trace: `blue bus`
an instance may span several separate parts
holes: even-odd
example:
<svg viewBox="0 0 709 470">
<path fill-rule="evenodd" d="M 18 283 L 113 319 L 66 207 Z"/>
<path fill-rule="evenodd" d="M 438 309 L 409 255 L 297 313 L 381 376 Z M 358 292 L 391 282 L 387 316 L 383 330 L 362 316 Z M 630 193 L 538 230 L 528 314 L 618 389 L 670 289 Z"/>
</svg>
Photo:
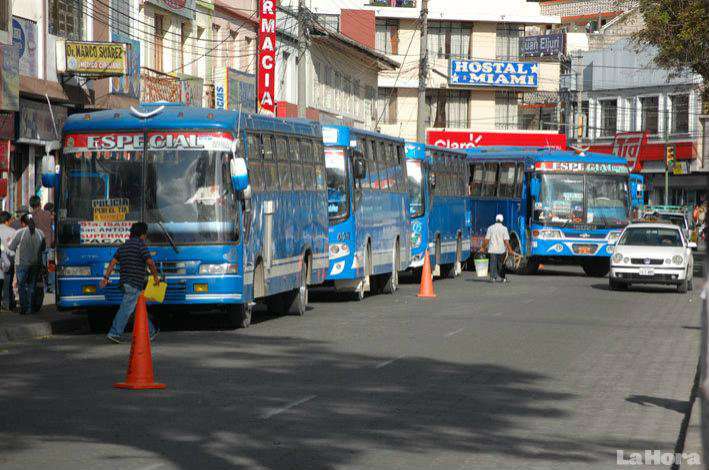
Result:
<svg viewBox="0 0 709 470">
<path fill-rule="evenodd" d="M 631 173 L 629 176 L 630 189 L 632 206 L 635 211 L 644 205 L 645 205 L 645 199 L 644 194 L 645 190 L 644 181 L 644 177 L 640 174 L 635 173 Z"/>
<path fill-rule="evenodd" d="M 264 300 L 274 311 L 304 314 L 308 300 L 308 285 L 324 282 L 327 266 L 327 199 L 321 125 L 306 120 L 286 120 L 234 112 L 161 104 L 146 104 L 141 107 L 71 115 L 64 126 L 62 151 L 57 166 L 59 172 L 43 174 L 44 185 L 57 186 L 57 306 L 62 309 L 88 309 L 94 328 L 104 327 L 112 312 L 108 307 L 119 305 L 122 295 L 117 276 L 112 276 L 105 290 L 98 284 L 119 243 L 125 241 L 132 222 L 143 221 L 149 225 L 148 245 L 160 273 L 168 283 L 165 305 L 223 309 L 237 327 L 249 326 L 254 300 Z M 44 162 L 42 168 L 53 168 L 52 162 Z"/>
<path fill-rule="evenodd" d="M 366 292 L 379 293 L 393 293 L 398 289 L 399 272 L 408 268 L 410 260 L 410 224 L 408 214 L 408 194 L 403 140 L 368 131 L 342 126 L 322 126 L 327 177 L 329 229 L 329 268 L 326 285 L 332 285 L 338 291 L 353 293 L 355 300 L 361 300 Z"/>
<path fill-rule="evenodd" d="M 412 142 L 406 142 L 406 163 L 409 197 L 409 214 L 411 218 L 411 241 L 412 259 L 410 267 L 418 272 L 424 262 L 426 248 L 431 256 L 434 275 L 440 275 L 444 277 L 456 277 L 461 271 L 470 254 L 470 234 L 471 224 L 468 191 L 469 172 L 465 152 Z"/>
<path fill-rule="evenodd" d="M 473 227 L 472 249 L 480 249 L 487 227 L 494 222 L 496 213 L 503 214 L 510 233 L 512 246 L 521 256 L 514 267 L 517 271 L 531 273 L 536 272 L 541 262 L 552 262 L 581 265 L 588 276 L 605 276 L 609 270 L 609 259 L 613 246 L 629 219 L 631 204 L 628 167 L 625 159 L 612 155 L 520 147 L 467 149 L 471 175 L 470 183 Z"/>
</svg>

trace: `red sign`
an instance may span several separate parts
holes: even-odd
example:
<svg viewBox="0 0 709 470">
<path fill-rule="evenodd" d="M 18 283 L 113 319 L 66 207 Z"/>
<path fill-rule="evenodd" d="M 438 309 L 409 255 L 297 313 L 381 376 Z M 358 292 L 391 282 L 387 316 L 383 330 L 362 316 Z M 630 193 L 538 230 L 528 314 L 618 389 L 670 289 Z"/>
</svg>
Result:
<svg viewBox="0 0 709 470">
<path fill-rule="evenodd" d="M 612 153 L 615 155 L 626 158 L 630 171 L 633 172 L 639 171 L 640 163 L 640 154 L 641 148 L 647 144 L 647 132 L 625 132 L 621 133 L 617 133 L 614 139 Z"/>
<path fill-rule="evenodd" d="M 274 0 L 259 0 L 259 41 L 258 64 L 257 91 L 258 111 L 265 110 L 275 115 L 275 72 L 276 24 L 276 8 Z"/>
<path fill-rule="evenodd" d="M 641 133 L 617 133 L 614 144 L 596 145 L 591 145 L 590 151 L 599 153 L 616 154 L 629 159 L 627 152 L 633 153 L 637 151 L 636 161 L 632 167 L 632 171 L 639 172 L 643 167 L 643 162 L 656 161 L 664 162 L 666 157 L 666 146 L 665 142 L 648 143 L 647 137 L 644 137 L 638 144 L 638 135 Z M 672 146 L 675 150 L 675 159 L 687 161 L 696 158 L 697 151 L 694 142 L 690 141 L 670 141 L 667 145 Z"/>
<path fill-rule="evenodd" d="M 427 144 L 449 148 L 460 149 L 473 148 L 483 146 L 522 146 L 547 147 L 564 150 L 568 147 L 565 134 L 551 133 L 502 132 L 453 131 L 433 130 L 427 131 Z"/>
</svg>

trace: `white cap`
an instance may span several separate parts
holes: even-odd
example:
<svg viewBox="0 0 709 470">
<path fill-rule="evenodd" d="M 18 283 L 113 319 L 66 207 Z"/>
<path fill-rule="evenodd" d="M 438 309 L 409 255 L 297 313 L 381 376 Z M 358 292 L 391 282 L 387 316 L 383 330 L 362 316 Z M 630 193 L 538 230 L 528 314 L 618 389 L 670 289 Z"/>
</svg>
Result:
<svg viewBox="0 0 709 470">
<path fill-rule="evenodd" d="M 504 220 L 504 218 L 502 214 L 497 214 L 496 218 L 496 222 L 503 222 Z"/>
</svg>

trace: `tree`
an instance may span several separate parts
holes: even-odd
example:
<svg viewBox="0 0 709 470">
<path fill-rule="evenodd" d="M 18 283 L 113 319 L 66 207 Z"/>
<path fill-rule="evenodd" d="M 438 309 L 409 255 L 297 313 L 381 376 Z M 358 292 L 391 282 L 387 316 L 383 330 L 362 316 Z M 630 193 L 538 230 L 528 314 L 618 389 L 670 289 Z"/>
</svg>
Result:
<svg viewBox="0 0 709 470">
<path fill-rule="evenodd" d="M 648 44 L 656 47 L 658 51 L 654 61 L 659 66 L 678 73 L 690 70 L 699 75 L 703 78 L 702 97 L 704 113 L 709 113 L 709 6 L 705 9 L 704 0 L 639 0 L 639 8 L 644 20 L 645 28 L 634 35 L 635 41 L 639 44 Z"/>
</svg>

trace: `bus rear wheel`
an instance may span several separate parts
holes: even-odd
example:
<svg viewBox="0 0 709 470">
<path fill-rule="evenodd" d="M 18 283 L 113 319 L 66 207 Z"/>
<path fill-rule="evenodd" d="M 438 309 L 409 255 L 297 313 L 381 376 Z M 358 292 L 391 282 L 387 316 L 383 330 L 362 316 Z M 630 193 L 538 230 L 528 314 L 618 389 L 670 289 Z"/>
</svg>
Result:
<svg viewBox="0 0 709 470">
<path fill-rule="evenodd" d="M 303 261 L 300 276 L 298 288 L 283 295 L 286 295 L 285 302 L 286 312 L 284 313 L 300 316 L 304 315 L 306 311 L 308 302 L 308 288 L 307 281 L 308 265 L 306 261 Z"/>
<path fill-rule="evenodd" d="M 601 259 L 599 260 L 588 260 L 583 263 L 582 267 L 586 275 L 590 277 L 604 277 L 609 274 L 610 269 L 609 260 L 607 259 Z"/>
<path fill-rule="evenodd" d="M 399 265 L 399 248 L 397 243 L 392 255 L 392 259 L 391 272 L 387 274 L 383 275 L 382 283 L 382 287 L 381 291 L 385 294 L 394 294 L 398 290 L 399 280 L 399 271 L 398 273 Z"/>
<path fill-rule="evenodd" d="M 456 255 L 454 264 L 443 265 L 443 277 L 451 279 L 457 277 L 462 271 L 461 258 L 462 248 L 462 244 L 459 238 L 456 243 Z"/>
<path fill-rule="evenodd" d="M 250 301 L 242 304 L 236 304 L 229 307 L 228 314 L 229 323 L 234 328 L 246 328 L 251 325 L 253 308 L 253 304 Z"/>
</svg>

